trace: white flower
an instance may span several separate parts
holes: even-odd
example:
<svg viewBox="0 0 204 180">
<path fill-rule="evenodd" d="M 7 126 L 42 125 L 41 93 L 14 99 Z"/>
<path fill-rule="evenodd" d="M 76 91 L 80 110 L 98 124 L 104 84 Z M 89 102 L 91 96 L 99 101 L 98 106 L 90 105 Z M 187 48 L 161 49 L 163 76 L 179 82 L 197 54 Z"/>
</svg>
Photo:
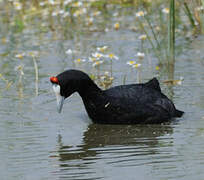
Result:
<svg viewBox="0 0 204 180">
<path fill-rule="evenodd" d="M 169 8 L 165 8 L 161 10 L 163 11 L 162 12 L 166 14 L 169 14 Z"/>
<path fill-rule="evenodd" d="M 110 59 L 113 59 L 118 60 L 119 58 L 114 54 L 112 53 L 105 56 L 106 57 Z"/>
<path fill-rule="evenodd" d="M 138 38 L 141 40 L 146 40 L 147 36 L 148 35 L 142 34 L 144 35 L 140 35 Z"/>
<path fill-rule="evenodd" d="M 80 0 L 79 2 L 75 2 L 73 5 L 73 7 L 79 7 L 83 5 L 83 4 Z"/>
<path fill-rule="evenodd" d="M 137 62 L 133 61 L 127 61 L 127 63 L 126 64 L 131 66 L 135 64 Z"/>
<path fill-rule="evenodd" d="M 109 76 L 110 73 L 107 71 L 105 71 L 104 74 L 105 76 Z"/>
<path fill-rule="evenodd" d="M 22 76 L 24 75 L 23 69 L 24 67 L 23 63 L 22 65 L 19 65 L 15 67 L 15 71 L 19 71 Z"/>
<path fill-rule="evenodd" d="M 60 14 L 64 14 L 66 12 L 64 10 L 60 10 L 59 13 Z"/>
<path fill-rule="evenodd" d="M 107 28 L 106 27 L 104 31 L 106 32 L 109 32 L 109 29 Z"/>
<path fill-rule="evenodd" d="M 97 61 L 97 58 L 93 57 L 89 57 L 89 62 L 93 62 Z"/>
<path fill-rule="evenodd" d="M 34 57 L 38 57 L 39 56 L 39 52 L 37 51 L 31 51 L 26 54 L 29 56 Z"/>
<path fill-rule="evenodd" d="M 96 11 L 94 12 L 93 12 L 91 16 L 97 16 L 101 14 L 101 12 L 100 11 Z"/>
<path fill-rule="evenodd" d="M 97 51 L 99 51 L 104 52 L 108 47 L 109 46 L 104 46 L 102 47 L 97 47 Z"/>
<path fill-rule="evenodd" d="M 65 12 L 62 17 L 64 18 L 71 15 L 70 14 L 69 12 Z"/>
<path fill-rule="evenodd" d="M 131 66 L 134 68 L 137 68 L 141 66 L 142 65 L 138 63 Z"/>
<path fill-rule="evenodd" d="M 65 6 L 72 2 L 72 0 L 65 0 L 64 3 Z"/>
<path fill-rule="evenodd" d="M 94 20 L 94 18 L 92 17 L 88 18 L 87 18 L 89 22 L 93 22 Z"/>
<path fill-rule="evenodd" d="M 79 58 L 73 61 L 76 63 L 79 63 L 87 61 L 85 59 L 81 59 Z"/>
<path fill-rule="evenodd" d="M 184 80 L 184 77 L 181 76 L 178 81 L 177 84 L 180 85 L 181 85 L 183 80 Z"/>
<path fill-rule="evenodd" d="M 45 2 L 40 2 L 39 5 L 41 6 L 45 6 Z"/>
<path fill-rule="evenodd" d="M 139 17 L 147 15 L 146 14 L 146 12 L 144 11 L 140 11 L 136 13 L 136 17 Z"/>
<path fill-rule="evenodd" d="M 74 52 L 70 49 L 69 49 L 65 52 L 67 55 L 70 55 Z"/>
<path fill-rule="evenodd" d="M 93 63 L 92 66 L 94 67 L 98 66 L 104 62 L 105 61 L 97 61 Z"/>
<path fill-rule="evenodd" d="M 19 2 L 15 2 L 13 3 L 14 5 L 16 10 L 21 10 L 22 8 L 22 4 Z"/>
<path fill-rule="evenodd" d="M 142 59 L 144 58 L 145 54 L 141 52 L 138 52 L 136 56 Z"/>
<path fill-rule="evenodd" d="M 119 14 L 120 13 L 116 12 L 112 15 L 115 17 L 119 15 Z"/>
<path fill-rule="evenodd" d="M 93 24 L 94 19 L 91 17 L 89 17 L 85 20 L 87 20 L 87 23 L 86 24 L 90 26 L 91 25 Z"/>
<path fill-rule="evenodd" d="M 162 29 L 158 26 L 156 26 L 155 29 L 156 31 L 160 31 Z"/>
<path fill-rule="evenodd" d="M 58 15 L 58 12 L 54 11 L 53 13 L 52 11 L 52 15 L 53 17 Z"/>
<path fill-rule="evenodd" d="M 82 11 L 82 13 L 86 14 L 87 13 L 87 9 L 85 8 L 83 8 Z"/>
<path fill-rule="evenodd" d="M 204 6 L 200 6 L 196 8 L 197 11 L 201 11 L 204 10 Z"/>
<path fill-rule="evenodd" d="M 55 4 L 54 0 L 48 0 L 49 4 L 54 5 Z"/>
<path fill-rule="evenodd" d="M 98 59 L 101 59 L 99 58 L 104 57 L 104 55 L 100 53 L 96 52 L 91 54 L 93 55 L 92 56 Z"/>
<path fill-rule="evenodd" d="M 23 58 L 25 55 L 25 53 L 20 53 L 15 55 L 16 58 L 23 59 Z"/>
</svg>

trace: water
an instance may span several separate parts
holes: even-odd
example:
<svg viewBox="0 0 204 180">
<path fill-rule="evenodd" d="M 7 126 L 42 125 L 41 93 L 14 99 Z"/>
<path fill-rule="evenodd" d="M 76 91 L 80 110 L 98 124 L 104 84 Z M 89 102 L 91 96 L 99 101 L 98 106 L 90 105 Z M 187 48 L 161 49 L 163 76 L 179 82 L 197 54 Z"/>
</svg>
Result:
<svg viewBox="0 0 204 180">
<path fill-rule="evenodd" d="M 69 68 L 76 68 L 89 72 L 98 73 L 97 69 L 93 68 L 89 62 L 74 65 L 73 60 L 77 58 L 86 58 L 99 46 L 105 45 L 109 46 L 109 50 L 119 57 L 119 61 L 113 61 L 112 68 L 114 79 L 113 86 L 122 84 L 125 76 L 125 84 L 140 81 L 144 82 L 156 75 L 162 81 L 168 79 L 169 73 L 160 71 L 158 72 L 153 69 L 157 64 L 156 58 L 149 56 L 144 58 L 140 74 L 126 65 L 126 61 L 132 59 L 137 51 L 135 47 L 139 42 L 136 33 L 124 28 L 118 31 L 111 31 L 104 33 L 98 32 L 76 35 L 74 39 L 53 38 L 51 32 L 35 32 L 32 27 L 27 27 L 22 33 L 8 34 L 2 27 L 1 32 L 6 36 L 9 42 L 0 45 L 0 52 L 3 53 L 8 51 L 9 55 L 1 58 L 1 72 L 7 80 L 12 81 L 11 87 L 7 90 L 4 80 L 0 81 L 0 172 L 2 180 L 19 179 L 19 180 L 74 179 L 103 179 L 107 180 L 140 179 L 165 180 L 163 179 L 190 180 L 194 179 L 202 180 L 204 176 L 204 97 L 203 93 L 204 85 L 204 55 L 202 51 L 204 46 L 204 38 L 200 36 L 192 41 L 185 42 L 185 48 L 176 60 L 174 78 L 178 79 L 182 76 L 184 80 L 181 85 L 169 86 L 161 82 L 162 90 L 171 98 L 179 109 L 185 111 L 185 115 L 181 118 L 167 124 L 159 125 L 103 125 L 93 124 L 86 114 L 82 101 L 76 93 L 66 101 L 61 114 L 57 113 L 54 93 L 52 91 L 49 77 Z M 36 96 L 35 72 L 32 58 L 27 56 L 20 60 L 14 57 L 16 53 L 31 50 L 41 51 L 37 61 L 39 73 L 38 96 Z M 110 63 L 106 63 L 100 67 L 99 74 L 110 69 Z M 69 48 L 78 50 L 75 56 L 66 55 L 65 51 Z M 23 64 L 23 75 L 15 68 Z M 125 16 L 127 20 L 131 20 L 130 16 Z"/>
</svg>

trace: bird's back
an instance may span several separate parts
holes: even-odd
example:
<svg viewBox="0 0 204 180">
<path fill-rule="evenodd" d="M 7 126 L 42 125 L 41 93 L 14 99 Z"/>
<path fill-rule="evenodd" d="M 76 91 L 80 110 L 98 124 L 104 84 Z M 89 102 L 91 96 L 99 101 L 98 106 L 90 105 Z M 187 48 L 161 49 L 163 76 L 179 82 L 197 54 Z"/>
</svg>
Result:
<svg viewBox="0 0 204 180">
<path fill-rule="evenodd" d="M 133 105 L 150 104 L 155 102 L 156 100 L 161 99 L 168 99 L 161 91 L 158 81 L 155 78 L 150 81 L 144 84 L 134 84 L 126 85 L 116 86 L 105 91 L 104 91 L 107 96 L 111 99 L 115 99 L 119 100 L 122 104 Z"/>
<path fill-rule="evenodd" d="M 116 86 L 107 90 L 103 91 L 100 95 L 95 96 L 91 101 L 89 98 L 88 103 L 85 103 L 86 108 L 89 115 L 95 122 L 104 123 L 116 123 L 120 124 L 125 123 L 125 124 L 140 123 L 159 123 L 164 122 L 170 119 L 170 118 L 175 117 L 176 109 L 172 102 L 162 93 L 157 80 L 153 79 L 145 84 L 135 84 Z"/>
</svg>

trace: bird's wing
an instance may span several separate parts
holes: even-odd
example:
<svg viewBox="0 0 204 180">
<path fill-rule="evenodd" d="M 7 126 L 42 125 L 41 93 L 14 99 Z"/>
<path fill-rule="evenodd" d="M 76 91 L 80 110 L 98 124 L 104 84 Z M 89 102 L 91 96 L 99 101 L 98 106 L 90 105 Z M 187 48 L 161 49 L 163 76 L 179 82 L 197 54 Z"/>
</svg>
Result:
<svg viewBox="0 0 204 180">
<path fill-rule="evenodd" d="M 160 89 L 159 84 L 156 86 L 157 82 L 158 81 L 153 79 L 153 80 L 145 84 L 135 84 L 123 86 L 118 86 L 105 91 L 110 103 L 110 107 L 114 108 L 119 110 L 117 111 L 122 113 L 120 114 L 125 116 L 130 117 L 132 112 L 132 116 L 136 116 L 139 115 L 140 117 L 144 117 L 145 120 L 148 117 L 154 117 L 161 120 L 161 115 L 163 115 L 165 119 L 166 118 L 170 116 L 169 112 L 173 113 L 175 108 L 173 104 L 165 95 L 160 92 Z M 151 119 L 150 119 L 149 121 L 155 121 Z M 156 88 L 155 87 L 159 88 L 159 89 L 154 89 Z M 153 86 L 154 88 L 153 88 L 149 86 Z"/>
<path fill-rule="evenodd" d="M 109 89 L 104 92 L 108 98 L 117 101 L 119 101 L 120 105 L 121 103 L 128 104 L 136 105 L 139 104 L 154 103 L 158 98 L 162 98 L 164 95 L 160 92 L 154 88 L 151 88 L 151 82 L 147 84 L 133 84 L 122 86 L 117 86 Z"/>
</svg>

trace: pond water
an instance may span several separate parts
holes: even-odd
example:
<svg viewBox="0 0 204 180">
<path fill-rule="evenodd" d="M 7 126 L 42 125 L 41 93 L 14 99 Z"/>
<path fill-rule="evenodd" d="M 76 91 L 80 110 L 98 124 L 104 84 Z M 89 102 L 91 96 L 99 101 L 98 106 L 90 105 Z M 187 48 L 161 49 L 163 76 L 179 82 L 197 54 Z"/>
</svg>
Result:
<svg viewBox="0 0 204 180">
<path fill-rule="evenodd" d="M 1 27 L 1 38 L 6 37 L 7 42 L 0 45 L 0 52 L 1 56 L 0 69 L 5 79 L 12 83 L 10 87 L 6 89 L 5 81 L 0 81 L 0 172 L 2 180 L 17 179 L 21 180 L 52 179 L 84 179 L 102 179 L 106 180 L 143 179 L 162 180 L 166 179 L 187 180 L 197 179 L 202 180 L 204 176 L 204 56 L 203 48 L 204 44 L 204 37 L 200 35 L 194 39 L 183 42 L 184 46 L 181 53 L 177 56 L 173 76 L 176 80 L 183 76 L 182 85 L 167 86 L 164 81 L 171 77 L 167 70 L 155 71 L 158 62 L 151 52 L 141 61 L 142 65 L 140 70 L 129 67 L 126 62 L 132 59 L 137 52 L 138 34 L 123 25 L 118 31 L 111 29 L 107 32 L 93 31 L 87 31 L 83 33 L 73 32 L 73 38 L 59 32 L 43 31 L 37 29 L 38 23 L 34 21 L 31 25 L 19 33 L 13 33 L 13 29 L 8 29 L 4 23 Z M 66 100 L 61 114 L 57 114 L 55 97 L 49 81 L 49 77 L 70 68 L 80 69 L 88 73 L 103 74 L 105 70 L 113 74 L 114 80 L 112 86 L 126 83 L 144 82 L 155 76 L 160 80 L 162 91 L 171 98 L 178 109 L 186 111 L 183 117 L 167 124 L 157 125 L 105 125 L 93 124 L 86 114 L 81 98 L 76 94 Z M 108 46 L 109 52 L 113 52 L 119 59 L 103 64 L 96 69 L 88 62 L 74 63 L 75 58 L 88 58 L 99 46 Z M 27 56 L 19 59 L 15 57 L 18 52 L 37 51 L 41 52 L 36 60 L 39 77 L 36 87 L 36 76 L 33 59 Z M 122 19 L 127 23 L 132 20 L 132 16 L 126 15 Z M 77 50 L 74 54 L 65 54 L 67 49 Z M 77 31 L 76 27 L 72 27 L 71 31 Z M 113 16 L 110 23 L 116 21 Z M 145 46 L 150 46 L 146 42 Z"/>
</svg>

